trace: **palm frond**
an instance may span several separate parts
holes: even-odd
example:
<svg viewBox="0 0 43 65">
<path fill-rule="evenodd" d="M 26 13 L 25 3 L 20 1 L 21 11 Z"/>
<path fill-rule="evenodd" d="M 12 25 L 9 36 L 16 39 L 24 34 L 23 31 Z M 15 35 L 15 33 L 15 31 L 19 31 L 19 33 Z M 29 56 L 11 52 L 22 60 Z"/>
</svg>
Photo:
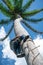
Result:
<svg viewBox="0 0 43 65">
<path fill-rule="evenodd" d="M 20 9 L 18 10 L 22 9 L 22 6 L 23 0 L 18 0 L 20 1 L 17 0 L 16 4 L 16 8 Z"/>
<path fill-rule="evenodd" d="M 17 5 L 18 1 L 19 0 L 14 0 L 14 4 Z"/>
<path fill-rule="evenodd" d="M 12 22 L 11 21 L 10 19 L 3 20 L 3 18 L 0 22 L 0 25 L 6 25 Z"/>
<path fill-rule="evenodd" d="M 43 34 L 43 32 L 41 32 L 37 30 L 36 30 L 33 28 L 27 23 L 23 21 L 22 21 L 29 29 L 36 33 Z"/>
<path fill-rule="evenodd" d="M 25 12 L 21 15 L 26 16 L 32 16 L 38 13 L 43 11 L 43 9 L 38 9 L 40 10 L 34 10 L 29 12 Z"/>
<path fill-rule="evenodd" d="M 14 0 L 9 0 L 12 6 L 13 8 L 14 6 Z"/>
<path fill-rule="evenodd" d="M 37 23 L 43 21 L 43 18 L 38 19 L 34 19 L 26 18 L 24 16 L 24 20 L 34 23 Z"/>
<path fill-rule="evenodd" d="M 2 0 L 7 6 L 9 9 L 9 10 L 13 11 L 11 10 L 14 10 L 14 6 L 12 4 L 13 0 Z"/>
<path fill-rule="evenodd" d="M 22 7 L 23 1 L 24 0 L 19 0 L 20 8 Z"/>
<path fill-rule="evenodd" d="M 1 3 L 0 4 L 0 11 L 5 15 L 9 17 L 11 16 L 11 14 L 7 8 Z"/>
<path fill-rule="evenodd" d="M 28 1 L 23 7 L 23 11 L 24 11 L 28 8 L 29 8 L 33 1 L 34 2 L 36 0 L 28 0 Z"/>
<path fill-rule="evenodd" d="M 12 30 L 14 26 L 14 24 L 13 24 L 10 29 L 6 36 L 4 38 L 0 39 L 0 41 L 3 41 L 8 37 Z"/>
</svg>

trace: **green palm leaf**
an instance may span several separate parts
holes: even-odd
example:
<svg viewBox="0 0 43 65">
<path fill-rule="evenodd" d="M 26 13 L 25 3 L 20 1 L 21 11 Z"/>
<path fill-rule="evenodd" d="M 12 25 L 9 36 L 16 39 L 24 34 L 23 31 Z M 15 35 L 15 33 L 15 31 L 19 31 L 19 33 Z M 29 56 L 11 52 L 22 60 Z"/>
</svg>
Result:
<svg viewBox="0 0 43 65">
<path fill-rule="evenodd" d="M 42 21 L 43 21 L 43 18 L 38 19 L 34 19 L 26 18 L 24 16 L 24 20 L 34 23 L 36 23 Z"/>
<path fill-rule="evenodd" d="M 17 5 L 18 1 L 19 0 L 14 0 L 14 4 Z"/>
<path fill-rule="evenodd" d="M 13 0 L 2 0 L 12 12 L 14 9 L 13 3 L 12 5 Z"/>
<path fill-rule="evenodd" d="M 10 29 L 6 36 L 4 38 L 0 39 L 0 41 L 3 41 L 8 37 L 12 30 L 14 26 L 14 24 L 13 24 Z"/>
<path fill-rule="evenodd" d="M 22 7 L 23 1 L 24 0 L 19 0 L 20 8 Z"/>
<path fill-rule="evenodd" d="M 11 16 L 11 15 L 8 9 L 6 9 L 5 5 L 4 7 L 2 3 L 0 3 L 0 11 L 5 15 L 9 17 Z"/>
<path fill-rule="evenodd" d="M 2 20 L 0 21 L 0 25 L 5 25 L 11 23 L 11 19 L 6 19 L 8 20 Z"/>
<path fill-rule="evenodd" d="M 27 23 L 23 21 L 22 22 L 29 28 L 31 28 L 29 29 L 36 33 L 43 34 L 43 32 L 41 32 L 37 30 L 36 30 L 33 28 Z"/>
<path fill-rule="evenodd" d="M 22 7 L 23 0 L 18 0 L 20 1 L 17 0 L 16 8 L 18 8 L 20 10 Z"/>
<path fill-rule="evenodd" d="M 36 0 L 29 0 L 23 7 L 23 11 L 24 11 L 28 8 L 29 8 L 33 1 L 34 2 Z"/>
<path fill-rule="evenodd" d="M 14 0 L 9 0 L 12 6 L 13 8 L 14 6 Z"/>
<path fill-rule="evenodd" d="M 25 16 L 23 17 L 28 16 L 32 16 L 42 11 L 43 11 L 43 9 L 38 9 L 40 10 L 34 10 L 29 12 L 25 12 L 21 15 Z"/>
</svg>

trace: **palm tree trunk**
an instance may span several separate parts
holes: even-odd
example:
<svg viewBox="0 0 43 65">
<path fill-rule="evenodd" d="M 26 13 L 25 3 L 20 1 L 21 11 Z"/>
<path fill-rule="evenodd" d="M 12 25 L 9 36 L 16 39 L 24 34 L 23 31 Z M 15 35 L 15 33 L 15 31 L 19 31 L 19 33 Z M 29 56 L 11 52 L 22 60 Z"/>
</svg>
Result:
<svg viewBox="0 0 43 65">
<path fill-rule="evenodd" d="M 40 46 L 38 46 L 36 47 L 34 42 L 33 42 L 31 38 L 28 38 L 26 42 L 24 43 L 23 44 L 22 48 L 25 54 L 25 58 L 27 63 L 27 65 L 43 65 L 43 60 L 37 48 Z"/>
<path fill-rule="evenodd" d="M 25 41 L 27 42 L 23 42 L 22 47 L 24 54 L 25 52 L 25 57 L 27 64 L 28 65 L 43 65 L 43 60 L 37 48 L 40 46 L 36 47 L 35 44 L 30 37 Z M 14 23 L 14 29 L 17 37 L 18 36 L 25 35 L 25 36 L 30 35 L 28 33 L 21 24 L 21 21 L 24 19 L 21 18 L 19 18 L 15 20 Z M 22 43 L 22 42 L 21 41 L 21 43 Z"/>
</svg>

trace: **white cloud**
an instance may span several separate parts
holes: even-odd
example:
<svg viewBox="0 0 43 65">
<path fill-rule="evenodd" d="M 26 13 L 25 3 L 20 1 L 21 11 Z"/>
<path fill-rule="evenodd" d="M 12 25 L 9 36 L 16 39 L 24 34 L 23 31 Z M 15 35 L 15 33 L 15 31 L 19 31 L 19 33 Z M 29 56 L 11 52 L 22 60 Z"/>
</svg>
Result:
<svg viewBox="0 0 43 65">
<path fill-rule="evenodd" d="M 16 65 L 27 65 L 25 58 L 18 58 L 15 64 Z"/>
<path fill-rule="evenodd" d="M 16 57 L 14 53 L 13 54 L 13 50 L 12 52 L 10 48 L 10 43 L 9 45 L 10 41 L 9 37 L 2 42 L 0 42 L 2 44 L 3 48 L 2 53 L 3 51 L 3 56 L 4 58 L 9 57 L 7 58 L 15 59 Z M 1 27 L 0 32 L 0 38 L 1 38 L 5 37 L 6 33 L 3 27 Z M 12 55 L 13 55 L 13 56 L 12 57 Z"/>
<path fill-rule="evenodd" d="M 42 56 L 43 58 L 43 40 L 42 36 L 38 35 L 37 36 L 34 40 L 34 41 L 37 47 L 39 44 L 40 46 L 38 49 L 40 53 Z"/>
</svg>

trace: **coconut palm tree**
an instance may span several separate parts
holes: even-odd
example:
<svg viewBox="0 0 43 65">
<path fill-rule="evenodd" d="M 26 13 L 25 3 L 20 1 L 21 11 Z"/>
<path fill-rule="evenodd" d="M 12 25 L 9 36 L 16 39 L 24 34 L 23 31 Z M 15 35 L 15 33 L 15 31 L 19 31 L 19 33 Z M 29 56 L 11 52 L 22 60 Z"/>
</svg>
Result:
<svg viewBox="0 0 43 65">
<path fill-rule="evenodd" d="M 9 31 L 5 37 L 1 39 L 0 40 L 1 41 L 5 40 L 9 35 L 14 27 L 14 33 L 15 31 L 16 38 L 11 41 L 12 42 L 13 41 L 14 41 L 13 45 L 12 43 L 10 44 L 11 46 L 11 50 L 12 48 L 14 52 L 14 46 L 13 46 L 16 40 L 18 43 L 17 39 L 18 41 L 18 39 L 22 42 L 19 42 L 21 46 L 22 52 L 24 52 L 25 56 L 25 58 L 27 62 L 28 65 L 43 65 L 43 61 L 39 52 L 37 48 L 40 46 L 36 47 L 34 42 L 32 40 L 29 34 L 26 30 L 22 25 L 21 23 L 22 23 L 34 32 L 41 34 L 43 34 L 43 32 L 41 32 L 37 30 L 36 30 L 30 26 L 31 25 L 27 23 L 30 22 L 35 23 L 39 22 L 43 20 L 43 18 L 37 19 L 33 19 L 29 17 L 37 14 L 43 11 L 43 7 L 42 9 L 33 10 L 31 11 L 27 11 L 27 10 L 30 6 L 35 0 L 28 0 L 28 1 L 24 6 L 23 3 L 24 0 L 2 0 L 0 3 L 0 10 L 4 15 L 8 17 L 7 21 L 6 19 L 0 21 L 0 25 L 4 25 L 12 23 L 12 25 Z M 23 39 L 20 40 L 21 37 Z M 22 36 L 23 36 L 24 37 L 22 37 Z M 19 49 L 20 49 L 20 48 L 19 47 Z"/>
</svg>

